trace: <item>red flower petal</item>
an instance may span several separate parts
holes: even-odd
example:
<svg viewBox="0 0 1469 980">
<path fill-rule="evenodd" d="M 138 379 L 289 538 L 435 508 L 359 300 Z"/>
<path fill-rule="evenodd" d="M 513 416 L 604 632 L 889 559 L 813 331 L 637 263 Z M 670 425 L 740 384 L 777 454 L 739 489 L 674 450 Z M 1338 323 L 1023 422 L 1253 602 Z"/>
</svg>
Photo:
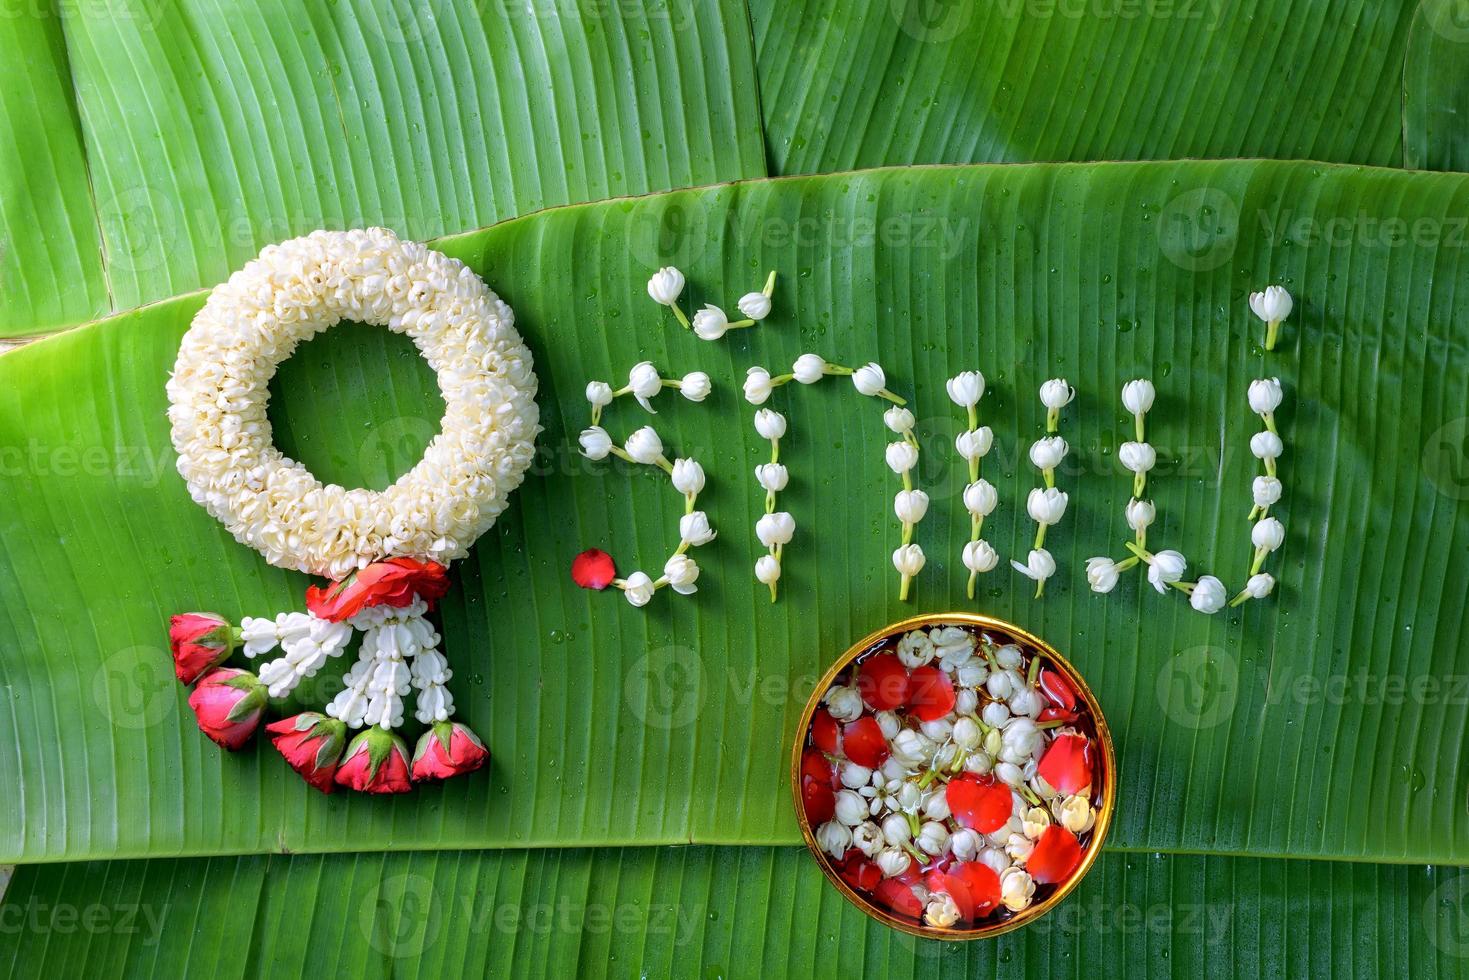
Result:
<svg viewBox="0 0 1469 980">
<path fill-rule="evenodd" d="M 1039 686 L 1051 703 L 1066 713 L 1075 713 L 1077 706 L 1077 696 L 1070 682 L 1060 672 L 1047 668 L 1042 668 L 1039 675 Z"/>
<path fill-rule="evenodd" d="M 1027 870 L 1037 883 L 1056 883 L 1065 880 L 1075 870 L 1082 856 L 1081 846 L 1076 836 L 1060 824 L 1050 824 L 1036 843 L 1026 863 Z"/>
<path fill-rule="evenodd" d="M 923 904 L 914 893 L 911 885 L 896 878 L 889 878 L 880 882 L 874 890 L 875 897 L 883 904 L 897 912 L 918 918 L 923 914 Z"/>
<path fill-rule="evenodd" d="M 839 782 L 835 769 L 820 751 L 809 749 L 802 753 L 802 778 L 815 780 L 830 786 L 835 789 Z"/>
<path fill-rule="evenodd" d="M 862 766 L 873 769 L 881 767 L 890 754 L 890 748 L 879 724 L 874 717 L 866 716 L 847 724 L 844 729 L 842 742 L 844 750 L 848 759 Z"/>
<path fill-rule="evenodd" d="M 981 776 L 970 773 L 962 773 L 948 783 L 946 790 L 946 800 L 954 817 L 962 825 L 982 833 L 991 833 L 1003 826 L 1013 813 L 1013 805 L 1009 788 L 991 776 Z"/>
<path fill-rule="evenodd" d="M 1002 894 L 998 876 L 989 866 L 979 862 L 965 862 L 953 864 L 944 876 L 942 889 L 951 896 L 965 919 L 972 920 L 985 916 L 998 906 Z"/>
<path fill-rule="evenodd" d="M 1056 721 L 1071 723 L 1075 722 L 1079 717 L 1078 713 L 1049 705 L 1041 710 L 1036 720 L 1041 723 Z"/>
<path fill-rule="evenodd" d="M 882 880 L 882 871 L 857 848 L 851 848 L 846 853 L 838 871 L 839 875 L 849 886 L 860 891 L 870 893 Z"/>
<path fill-rule="evenodd" d="M 581 553 L 574 558 L 571 567 L 571 576 L 575 584 L 583 588 L 601 591 L 607 588 L 616 577 L 615 565 L 610 555 L 604 551 L 594 548 Z"/>
<path fill-rule="evenodd" d="M 838 724 L 825 708 L 819 708 L 813 717 L 812 726 L 812 743 L 829 755 L 838 755 L 841 739 Z"/>
<path fill-rule="evenodd" d="M 915 669 L 909 677 L 907 702 L 912 713 L 922 721 L 932 721 L 940 719 L 952 711 L 956 703 L 956 697 L 951 680 L 945 672 L 933 666 L 924 666 Z"/>
<path fill-rule="evenodd" d="M 312 586 L 307 589 L 306 602 L 309 610 L 319 618 L 335 622 L 343 621 L 365 608 L 381 605 L 400 607 L 410 605 L 416 596 L 424 600 L 431 610 L 435 601 L 447 593 L 450 585 L 446 567 L 436 562 L 404 557 L 394 557 L 373 563 L 325 588 Z"/>
<path fill-rule="evenodd" d="M 1061 794 L 1066 795 L 1074 794 L 1090 785 L 1092 780 L 1089 739 L 1075 732 L 1058 735 L 1052 743 L 1038 764 L 1037 773 Z"/>
<path fill-rule="evenodd" d="M 831 820 L 834 816 L 835 794 L 829 783 L 804 776 L 802 783 L 802 796 L 804 809 L 809 823 L 814 827 Z"/>
<path fill-rule="evenodd" d="M 865 703 L 875 710 L 892 710 L 906 703 L 909 693 L 908 671 L 895 655 L 888 652 L 870 657 L 861 664 L 858 674 L 858 689 Z"/>
</svg>

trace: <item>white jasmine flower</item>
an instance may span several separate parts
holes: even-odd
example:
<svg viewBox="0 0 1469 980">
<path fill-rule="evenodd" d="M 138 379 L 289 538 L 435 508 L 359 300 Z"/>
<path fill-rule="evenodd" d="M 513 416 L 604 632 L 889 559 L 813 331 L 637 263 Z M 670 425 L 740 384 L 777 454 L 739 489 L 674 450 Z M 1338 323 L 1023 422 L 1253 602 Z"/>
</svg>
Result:
<svg viewBox="0 0 1469 980">
<path fill-rule="evenodd" d="M 1075 391 L 1065 379 L 1058 378 L 1046 381 L 1040 388 L 1040 398 L 1043 404 L 1050 410 L 1057 410 L 1070 403 L 1075 398 Z"/>
<path fill-rule="evenodd" d="M 902 575 L 910 578 L 919 574 L 924 566 L 926 559 L 921 547 L 915 543 L 898 547 L 893 553 L 893 563 L 897 571 Z"/>
<path fill-rule="evenodd" d="M 1018 787 L 1025 784 L 1025 777 L 1019 766 L 1010 762 L 1001 761 L 995 765 L 994 774 L 1000 781 L 1012 787 Z M 992 834 L 991 839 L 998 835 Z"/>
<path fill-rule="evenodd" d="M 1155 520 L 1156 516 L 1155 508 L 1152 502 L 1132 498 L 1126 508 L 1126 518 L 1129 525 L 1135 532 L 1145 532 Z"/>
<path fill-rule="evenodd" d="M 701 339 L 708 341 L 714 341 L 719 339 L 727 332 L 729 325 L 728 317 L 721 308 L 710 304 L 697 311 L 692 320 L 692 331 Z"/>
<path fill-rule="evenodd" d="M 954 673 L 954 682 L 964 688 L 975 688 L 986 682 L 988 675 L 988 669 L 984 662 L 978 658 L 973 658 L 958 666 Z"/>
<path fill-rule="evenodd" d="M 1007 855 L 1014 861 L 1018 863 L 1024 863 L 1029 857 L 1034 847 L 1034 842 L 1022 833 L 1011 833 L 1007 838 L 1004 848 Z"/>
<path fill-rule="evenodd" d="M 950 833 L 942 823 L 935 821 L 931 821 L 923 824 L 915 841 L 916 846 L 924 852 L 934 856 L 940 856 L 948 851 L 950 842 Z"/>
<path fill-rule="evenodd" d="M 992 847 L 985 847 L 979 852 L 978 860 L 1000 875 L 1011 867 L 1011 862 L 1003 850 Z"/>
<path fill-rule="evenodd" d="M 1146 379 L 1137 379 L 1128 382 L 1123 386 L 1121 396 L 1123 404 L 1127 411 L 1134 416 L 1143 415 L 1150 411 L 1155 401 L 1156 392 L 1153 383 Z"/>
<path fill-rule="evenodd" d="M 1007 701 L 1017 686 L 1016 682 L 1017 674 L 1014 670 L 1005 669 L 990 673 L 986 681 L 986 690 L 991 697 L 999 701 Z M 992 725 L 997 724 L 985 716 L 986 723 Z"/>
<path fill-rule="evenodd" d="M 833 857 L 839 859 L 844 856 L 852 843 L 853 836 L 850 828 L 835 819 L 824 823 L 817 829 L 815 836 L 819 847 Z"/>
<path fill-rule="evenodd" d="M 1003 668 L 1013 671 L 1019 668 L 1023 661 L 1023 653 L 1019 647 L 1012 643 L 1007 643 L 995 648 L 994 657 L 997 663 Z"/>
<path fill-rule="evenodd" d="M 983 847 L 983 839 L 977 832 L 971 829 L 964 828 L 955 831 L 950 837 L 950 848 L 956 862 L 974 861 Z"/>
<path fill-rule="evenodd" d="M 1256 507 L 1264 508 L 1275 505 L 1281 498 L 1283 486 L 1280 480 L 1272 476 L 1256 476 L 1252 485 L 1253 500 Z"/>
<path fill-rule="evenodd" d="M 828 711 L 836 721 L 845 722 L 855 721 L 863 712 L 863 705 L 860 694 L 855 687 L 839 685 L 831 688 L 824 698 Z"/>
<path fill-rule="evenodd" d="M 1251 382 L 1248 389 L 1248 400 L 1251 410 L 1262 415 L 1273 413 L 1281 404 L 1283 397 L 1283 392 L 1278 377 L 1269 379 L 1258 379 Z"/>
<path fill-rule="evenodd" d="M 1059 822 L 1068 830 L 1075 834 L 1087 833 L 1095 824 L 1095 813 L 1089 802 L 1084 796 L 1074 795 L 1066 798 L 1060 807 Z"/>
<path fill-rule="evenodd" d="M 894 739 L 902 728 L 902 721 L 894 711 L 881 711 L 876 713 L 875 718 L 885 738 L 890 741 Z"/>
<path fill-rule="evenodd" d="M 757 481 L 762 488 L 770 492 L 778 492 L 784 490 L 788 484 L 788 470 L 784 464 L 776 463 L 758 464 L 755 468 L 755 474 Z"/>
<path fill-rule="evenodd" d="M 1272 552 L 1276 550 L 1283 544 L 1285 532 L 1283 525 L 1279 520 L 1273 517 L 1267 517 L 1254 524 L 1252 531 L 1252 541 L 1255 547 L 1266 552 Z"/>
<path fill-rule="evenodd" d="M 978 709 L 978 696 L 976 691 L 972 689 L 961 689 L 956 692 L 955 712 L 962 715 L 974 715 Z"/>
<path fill-rule="evenodd" d="M 929 495 L 920 489 L 899 491 L 895 496 L 894 508 L 897 519 L 901 522 L 909 524 L 915 524 L 921 521 L 926 514 L 929 504 Z"/>
<path fill-rule="evenodd" d="M 906 441 L 896 441 L 888 444 L 885 454 L 887 464 L 894 473 L 901 475 L 909 471 L 916 465 L 918 458 L 918 448 Z"/>
<path fill-rule="evenodd" d="M 610 452 L 612 442 L 609 434 L 601 426 L 591 426 L 581 431 L 579 439 L 583 454 L 588 458 L 594 460 L 604 460 Z"/>
<path fill-rule="evenodd" d="M 929 636 L 921 630 L 914 630 L 907 633 L 900 639 L 895 653 L 902 664 L 911 669 L 924 666 L 934 659 L 936 650 Z"/>
<path fill-rule="evenodd" d="M 696 562 L 686 555 L 677 554 L 670 557 L 664 567 L 664 576 L 675 592 L 684 595 L 692 594 L 697 591 L 696 582 L 699 576 L 700 570 Z"/>
<path fill-rule="evenodd" d="M 1023 575 L 1037 582 L 1043 582 L 1053 576 L 1056 570 L 1056 562 L 1047 549 L 1034 549 L 1029 552 L 1026 563 L 1022 564 L 1018 561 L 1012 560 L 1011 565 Z"/>
<path fill-rule="evenodd" d="M 1026 809 L 1022 816 L 1022 831 L 1026 837 L 1036 841 L 1040 838 L 1051 823 L 1051 815 L 1044 807 L 1034 806 Z"/>
<path fill-rule="evenodd" d="M 789 543 L 792 539 L 795 529 L 795 523 L 792 515 L 787 512 L 774 512 L 760 517 L 756 524 L 756 533 L 763 546 L 770 548 Z"/>
<path fill-rule="evenodd" d="M 1027 509 L 1031 519 L 1040 525 L 1049 526 L 1057 524 L 1064 516 L 1068 501 L 1068 494 L 1055 488 L 1033 488 L 1027 497 Z"/>
<path fill-rule="evenodd" d="M 624 447 L 625 451 L 633 461 L 644 464 L 655 464 L 663 455 L 663 446 L 661 439 L 653 428 L 648 425 L 640 428 L 630 435 Z"/>
<path fill-rule="evenodd" d="M 802 384 L 812 384 L 820 380 L 824 376 L 827 365 L 826 361 L 820 355 L 813 353 L 807 353 L 799 356 L 794 363 L 792 371 L 795 380 Z"/>
<path fill-rule="evenodd" d="M 951 816 L 944 789 L 941 784 L 938 788 L 930 791 L 923 804 L 923 815 L 930 820 L 941 821 L 948 820 Z"/>
<path fill-rule="evenodd" d="M 909 729 L 902 729 L 892 738 L 890 747 L 892 758 L 906 768 L 914 768 L 928 759 L 932 754 L 934 747 L 931 741 L 920 733 Z"/>
<path fill-rule="evenodd" d="M 671 477 L 675 489 L 684 494 L 697 494 L 705 488 L 705 474 L 701 466 L 696 460 L 685 458 L 674 459 Z"/>
<path fill-rule="evenodd" d="M 587 384 L 585 393 L 587 400 L 592 406 L 597 408 L 604 407 L 611 403 L 614 397 L 612 388 L 608 383 L 600 381 L 592 381 Z"/>
<path fill-rule="evenodd" d="M 772 306 L 771 298 L 760 291 L 756 291 L 745 294 L 738 300 L 737 306 L 743 316 L 754 321 L 761 321 L 770 313 Z"/>
<path fill-rule="evenodd" d="M 662 381 L 656 368 L 648 360 L 634 365 L 629 374 L 628 387 L 642 406 L 650 412 L 654 411 L 649 400 L 658 394 L 662 386 Z"/>
<path fill-rule="evenodd" d="M 1119 580 L 1120 573 L 1116 564 L 1109 557 L 1102 556 L 1089 559 L 1086 568 L 1086 573 L 1089 585 L 1092 591 L 1101 594 L 1110 593 L 1115 587 Z"/>
<path fill-rule="evenodd" d="M 1268 573 L 1259 573 L 1250 577 L 1244 590 L 1251 598 L 1262 599 L 1268 596 L 1273 590 L 1275 583 L 1274 577 Z"/>
<path fill-rule="evenodd" d="M 1042 732 L 1031 718 L 1017 715 L 1005 724 L 1002 735 L 1002 755 L 1017 765 L 1021 764 L 1019 760 L 1024 760 L 1037 753 L 1044 741 Z M 1016 697 L 1026 689 L 1023 683 L 1016 684 Z"/>
<path fill-rule="evenodd" d="M 781 567 L 779 561 L 772 555 L 767 554 L 759 557 L 755 565 L 755 574 L 758 581 L 763 584 L 770 585 L 778 581 L 781 574 Z"/>
<path fill-rule="evenodd" d="M 915 418 L 912 412 L 905 407 L 895 405 L 886 410 L 884 414 L 884 423 L 893 432 L 900 435 L 911 432 L 915 424 Z"/>
<path fill-rule="evenodd" d="M 1030 875 L 1021 867 L 1013 866 L 1000 873 L 1001 899 L 1006 908 L 1013 912 L 1020 912 L 1030 905 L 1035 891 L 1035 885 Z"/>
<path fill-rule="evenodd" d="M 873 770 L 849 761 L 840 766 L 839 775 L 840 780 L 845 787 L 852 790 L 860 790 L 871 783 Z M 867 805 L 864 798 L 864 807 Z M 854 720 L 849 718 L 844 720 Z"/>
<path fill-rule="evenodd" d="M 1008 699 L 1013 688 L 1007 676 L 1003 674 L 991 675 L 991 680 L 997 677 L 1001 679 L 991 684 L 991 694 L 993 694 L 993 688 L 997 686 L 1001 688 L 1006 692 L 1003 696 L 1005 700 L 992 701 L 985 704 L 981 713 L 981 717 L 985 724 L 994 729 L 1003 726 L 1011 717 L 1008 705 Z"/>
<path fill-rule="evenodd" d="M 911 834 L 910 825 L 903 814 L 896 812 L 890 814 L 882 821 L 881 826 L 884 839 L 889 846 L 898 847 L 910 840 Z M 892 805 L 892 799 L 900 787 L 892 787 L 887 795 L 890 801 L 888 805 Z"/>
<path fill-rule="evenodd" d="M 924 920 L 928 925 L 938 928 L 948 928 L 956 923 L 960 917 L 960 911 L 952 896 L 944 892 L 930 892 L 924 912 Z"/>
<path fill-rule="evenodd" d="M 1045 706 L 1045 699 L 1039 691 L 1033 688 L 1025 687 L 1015 693 L 1009 703 L 1009 709 L 1013 715 L 1033 718 L 1039 715 Z"/>
<path fill-rule="evenodd" d="M 671 306 L 678 300 L 685 286 L 685 277 L 677 268 L 670 266 L 659 269 L 649 280 L 647 289 L 651 298 L 660 305 Z"/>
<path fill-rule="evenodd" d="M 1069 447 L 1065 439 L 1059 436 L 1048 436 L 1040 439 L 1033 443 L 1029 451 L 1029 458 L 1035 467 L 1042 470 L 1053 469 L 1058 466 L 1067 454 Z"/>
<path fill-rule="evenodd" d="M 698 403 L 704 401 L 712 391 L 712 383 L 708 374 L 701 371 L 696 371 L 686 374 L 680 381 L 680 392 L 688 401 Z"/>
<path fill-rule="evenodd" d="M 1124 467 L 1135 474 L 1145 474 L 1152 470 L 1156 463 L 1156 452 L 1150 444 L 1142 442 L 1128 441 L 1119 446 L 1118 457 Z"/>
<path fill-rule="evenodd" d="M 955 442 L 956 450 L 960 456 L 968 461 L 981 459 L 988 454 L 993 444 L 993 433 L 991 427 L 983 426 L 977 429 L 962 431 L 957 436 Z"/>
<path fill-rule="evenodd" d="M 990 515 L 994 510 L 997 504 L 997 492 L 994 486 L 987 480 L 981 479 L 967 485 L 963 492 L 963 502 L 967 511 L 974 516 L 982 518 Z"/>
<path fill-rule="evenodd" d="M 755 414 L 755 427 L 757 432 L 761 437 L 771 440 L 776 440 L 785 436 L 787 429 L 787 421 L 784 415 L 771 409 L 760 409 Z"/>
<path fill-rule="evenodd" d="M 1265 430 L 1257 433 L 1251 438 L 1250 445 L 1252 454 L 1262 461 L 1276 459 L 1283 453 L 1283 442 L 1276 433 Z"/>
<path fill-rule="evenodd" d="M 1191 606 L 1197 611 L 1206 614 L 1216 613 L 1224 607 L 1227 601 L 1226 589 L 1222 581 L 1215 577 L 1206 575 L 1200 578 L 1189 597 Z"/>
<path fill-rule="evenodd" d="M 710 542 L 716 537 L 716 533 L 711 527 L 705 512 L 696 510 L 684 515 L 680 520 L 679 524 L 681 541 L 686 542 L 692 546 L 701 546 Z"/>
<path fill-rule="evenodd" d="M 930 721 L 921 721 L 918 728 L 924 735 L 937 743 L 947 742 L 951 738 L 953 727 L 952 722 L 945 718 L 941 718 Z"/>
<path fill-rule="evenodd" d="M 857 793 L 850 789 L 843 789 L 836 794 L 835 801 L 835 816 L 837 820 L 846 825 L 854 827 L 866 821 L 868 814 L 868 801 Z"/>
<path fill-rule="evenodd" d="M 963 563 L 968 570 L 977 574 L 982 574 L 993 570 L 998 565 L 999 557 L 995 550 L 988 542 L 981 539 L 967 543 L 963 550 L 962 557 Z"/>
<path fill-rule="evenodd" d="M 655 590 L 653 580 L 645 573 L 638 571 L 629 575 L 624 581 L 623 589 L 628 602 L 636 607 L 645 606 L 651 599 Z"/>
<path fill-rule="evenodd" d="M 1277 323 L 1287 318 L 1293 309 L 1293 298 L 1282 286 L 1269 286 L 1262 292 L 1251 293 L 1249 297 L 1250 307 L 1257 317 L 1268 324 L 1273 322 Z"/>
<path fill-rule="evenodd" d="M 885 840 L 879 827 L 869 820 L 864 822 L 852 829 L 852 845 L 856 847 L 868 858 L 872 858 L 877 851 L 884 846 Z"/>
<path fill-rule="evenodd" d="M 984 376 L 979 371 L 965 371 L 946 381 L 946 389 L 950 398 L 957 406 L 965 408 L 975 406 L 982 398 L 986 385 Z"/>
<path fill-rule="evenodd" d="M 1167 585 L 1180 581 L 1187 567 L 1186 559 L 1180 552 L 1170 550 L 1153 553 L 1148 570 L 1148 580 L 1159 593 L 1167 593 Z"/>
<path fill-rule="evenodd" d="M 886 381 L 884 370 L 875 362 L 869 362 L 868 364 L 855 370 L 851 376 L 854 386 L 862 395 L 875 396 L 885 389 Z"/>
<path fill-rule="evenodd" d="M 911 862 L 909 855 L 899 847 L 889 847 L 879 850 L 873 860 L 886 878 L 896 877 L 906 872 Z"/>
<path fill-rule="evenodd" d="M 758 366 L 753 366 L 747 369 L 747 376 L 743 384 L 744 396 L 751 405 L 762 405 L 770 396 L 773 389 L 771 376 L 765 368 Z"/>
</svg>

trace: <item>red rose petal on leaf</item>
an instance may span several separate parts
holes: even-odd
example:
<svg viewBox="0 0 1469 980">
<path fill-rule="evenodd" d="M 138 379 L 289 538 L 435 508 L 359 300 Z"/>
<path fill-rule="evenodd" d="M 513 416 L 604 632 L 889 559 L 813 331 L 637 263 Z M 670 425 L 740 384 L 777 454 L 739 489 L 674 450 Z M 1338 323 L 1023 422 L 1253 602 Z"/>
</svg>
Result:
<svg viewBox="0 0 1469 980">
<path fill-rule="evenodd" d="M 921 720 L 926 722 L 940 719 L 952 711 L 956 703 L 956 697 L 951 680 L 945 672 L 933 666 L 925 666 L 915 669 L 909 677 L 908 688 L 908 704 L 911 712 Z"/>
<path fill-rule="evenodd" d="M 858 676 L 858 689 L 865 703 L 875 710 L 891 710 L 906 704 L 909 694 L 909 684 L 908 671 L 894 654 L 884 653 L 870 657 L 860 665 Z"/>
<path fill-rule="evenodd" d="M 1092 780 L 1089 740 L 1083 735 L 1072 733 L 1058 735 L 1049 747 L 1038 765 L 1037 773 L 1061 794 L 1066 795 L 1074 794 L 1090 785 Z"/>
<path fill-rule="evenodd" d="M 1075 835 L 1064 827 L 1057 824 L 1050 824 L 1036 843 L 1026 864 L 1027 869 L 1037 883 L 1058 883 L 1070 876 L 1080 861 L 1082 853 L 1081 846 Z"/>
<path fill-rule="evenodd" d="M 881 767 L 890 754 L 890 748 L 880 726 L 874 717 L 866 716 L 847 724 L 844 729 L 842 741 L 844 750 L 848 759 L 862 766 L 873 769 Z"/>
<path fill-rule="evenodd" d="M 838 755 L 841 740 L 838 724 L 825 708 L 819 708 L 813 717 L 812 726 L 812 740 L 815 745 L 824 752 L 831 755 Z"/>
<path fill-rule="evenodd" d="M 839 870 L 839 875 L 850 887 L 869 894 L 882 880 L 881 870 L 858 849 L 852 848 L 846 852 Z"/>
<path fill-rule="evenodd" d="M 1076 694 L 1069 681 L 1057 671 L 1042 667 L 1039 676 L 1039 686 L 1050 702 L 1065 713 L 1075 713 L 1077 706 Z"/>
<path fill-rule="evenodd" d="M 571 567 L 571 576 L 575 584 L 583 588 L 600 591 L 606 589 L 616 577 L 615 565 L 611 556 L 601 549 L 590 549 L 577 555 L 573 560 Z"/>
<path fill-rule="evenodd" d="M 803 806 L 809 823 L 814 827 L 831 820 L 834 816 L 835 794 L 829 782 L 819 780 L 803 776 L 802 785 Z"/>
<path fill-rule="evenodd" d="M 880 882 L 874 890 L 874 895 L 880 902 L 893 910 L 916 918 L 923 914 L 923 904 L 913 892 L 911 885 L 896 878 L 889 878 Z"/>
<path fill-rule="evenodd" d="M 985 916 L 998 906 L 1002 894 L 998 875 L 988 866 L 979 862 L 954 863 L 943 877 L 943 890 L 951 896 L 965 919 L 972 920 Z"/>
<path fill-rule="evenodd" d="M 963 773 L 950 781 L 946 789 L 946 800 L 952 813 L 961 825 L 982 833 L 991 833 L 1003 826 L 1012 814 L 1013 805 L 1009 788 L 992 777 Z"/>
</svg>

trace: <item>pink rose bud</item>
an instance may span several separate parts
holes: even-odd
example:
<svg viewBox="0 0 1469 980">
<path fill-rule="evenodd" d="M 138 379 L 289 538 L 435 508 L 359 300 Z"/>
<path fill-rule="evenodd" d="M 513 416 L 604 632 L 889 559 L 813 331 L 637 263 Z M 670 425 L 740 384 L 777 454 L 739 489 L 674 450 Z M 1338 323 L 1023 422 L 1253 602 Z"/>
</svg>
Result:
<svg viewBox="0 0 1469 980">
<path fill-rule="evenodd" d="M 240 748 L 253 736 L 262 718 L 267 701 L 267 691 L 253 673 L 236 668 L 214 668 L 204 675 L 188 699 L 196 715 L 200 729 L 212 740 L 222 747 L 232 751 Z"/>
<path fill-rule="evenodd" d="M 341 721 L 313 712 L 304 713 L 272 723 L 265 728 L 272 736 L 272 741 L 291 767 L 303 777 L 308 784 L 327 794 L 334 792 L 338 763 L 346 742 L 346 725 Z"/>
<path fill-rule="evenodd" d="M 411 788 L 409 766 L 406 746 L 400 737 L 379 726 L 374 726 L 356 736 L 350 744 L 336 772 L 335 779 L 338 784 L 360 791 L 379 794 L 408 792 Z"/>
<path fill-rule="evenodd" d="M 481 768 L 489 760 L 489 751 L 481 740 L 466 726 L 459 722 L 436 722 L 418 741 L 413 758 L 412 775 L 414 780 L 445 779 Z"/>
<path fill-rule="evenodd" d="M 184 684 L 191 684 L 208 670 L 218 665 L 228 658 L 239 642 L 239 630 L 217 614 L 194 612 L 174 616 L 170 618 L 169 639 L 177 677 Z"/>
</svg>

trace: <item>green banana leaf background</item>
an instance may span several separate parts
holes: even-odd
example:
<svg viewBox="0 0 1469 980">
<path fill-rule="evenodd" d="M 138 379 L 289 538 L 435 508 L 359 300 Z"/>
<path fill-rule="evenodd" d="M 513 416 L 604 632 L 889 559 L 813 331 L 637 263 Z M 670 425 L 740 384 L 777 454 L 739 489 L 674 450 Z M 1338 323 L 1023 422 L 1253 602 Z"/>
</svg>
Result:
<svg viewBox="0 0 1469 980">
<path fill-rule="evenodd" d="M 2 860 L 19 864 L 0 904 L 0 968 L 18 976 L 337 971 L 347 974 L 962 975 L 1459 975 L 1466 973 L 1466 780 L 1460 764 L 1469 700 L 1462 660 L 1469 558 L 1468 178 L 1457 171 L 1469 25 L 1454 2 L 1218 2 L 1146 7 L 910 2 L 591 3 L 40 4 L 3 0 L 0 58 L 0 335 L 30 342 L 0 358 L 0 631 Z M 385 223 L 465 260 L 511 303 L 536 359 L 545 432 L 531 477 L 456 574 L 440 614 L 461 714 L 492 746 L 490 772 L 394 799 L 315 795 L 264 745 L 224 755 L 198 733 L 167 659 L 166 616 L 199 607 L 238 617 L 301 607 L 306 578 L 270 568 L 188 500 L 168 443 L 163 383 L 202 292 L 267 243 L 313 228 Z M 799 846 L 786 769 L 799 712 L 823 668 L 859 634 L 922 609 L 974 609 L 1014 620 L 1054 640 L 1090 680 L 1115 734 L 1121 780 L 1117 821 L 1100 865 L 1051 919 L 991 943 L 948 946 L 892 933 L 844 904 Z M 301 348 L 272 385 L 276 443 L 330 481 L 381 488 L 414 463 L 443 411 L 432 374 L 405 339 L 347 324 Z M 1278 594 L 1210 619 L 1132 577 L 1106 598 L 1085 589 L 1085 558 L 1122 552 L 1128 482 L 1114 455 L 1129 429 L 1115 393 L 1138 374 L 1159 384 L 1156 539 L 1236 585 L 1248 563 L 1249 379 L 1282 377 L 1286 546 L 1271 559 Z M 782 369 L 808 349 L 849 365 L 876 358 L 919 417 L 921 484 L 935 500 L 917 535 L 930 560 L 904 604 L 888 556 L 898 542 L 880 408 L 839 378 L 772 398 L 790 418 L 788 505 L 799 524 L 776 605 L 752 577 L 762 452 L 738 384 L 750 364 Z M 656 568 L 674 543 L 679 504 L 661 476 L 577 454 L 586 380 L 618 381 L 641 358 L 670 375 L 706 369 L 717 387 L 702 406 L 663 394 L 655 418 L 620 400 L 606 420 L 615 436 L 652 421 L 670 446 L 705 463 L 714 541 L 693 599 L 661 592 L 644 611 L 570 583 L 570 556 L 601 545 L 625 568 Z M 999 439 L 985 466 L 1003 501 L 986 534 L 1008 559 L 1027 548 L 1025 445 L 1042 429 L 1039 381 L 1065 374 L 1081 393 L 1064 418 L 1072 510 L 1048 540 L 1062 567 L 1041 601 L 1003 569 L 966 600 L 958 555 L 967 534 L 945 377 L 969 367 L 991 380 L 980 411 Z M 645 295 L 647 275 L 670 262 L 689 274 L 688 301 L 730 304 L 776 269 L 775 313 L 757 329 L 699 342 Z M 1245 294 L 1276 281 L 1297 296 L 1280 350 L 1265 355 Z M 300 701 L 320 704 L 333 690 L 326 670 Z"/>
</svg>

